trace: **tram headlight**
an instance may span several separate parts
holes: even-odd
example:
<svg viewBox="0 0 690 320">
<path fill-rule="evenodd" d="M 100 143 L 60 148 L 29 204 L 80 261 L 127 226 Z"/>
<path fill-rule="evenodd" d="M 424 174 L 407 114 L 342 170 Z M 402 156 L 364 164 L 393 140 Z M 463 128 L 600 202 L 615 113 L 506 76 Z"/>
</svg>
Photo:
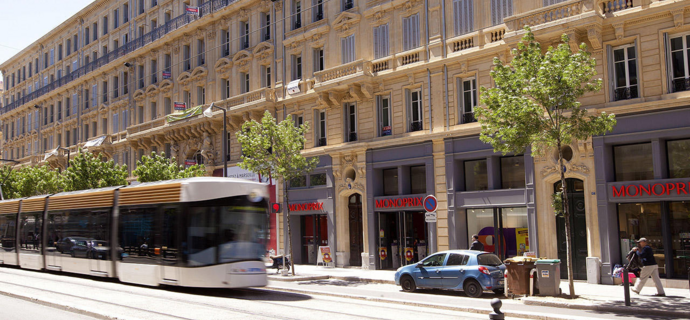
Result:
<svg viewBox="0 0 690 320">
<path fill-rule="evenodd" d="M 252 202 L 260 202 L 263 198 L 260 191 L 256 190 L 253 190 L 247 195 L 248 199 Z"/>
</svg>

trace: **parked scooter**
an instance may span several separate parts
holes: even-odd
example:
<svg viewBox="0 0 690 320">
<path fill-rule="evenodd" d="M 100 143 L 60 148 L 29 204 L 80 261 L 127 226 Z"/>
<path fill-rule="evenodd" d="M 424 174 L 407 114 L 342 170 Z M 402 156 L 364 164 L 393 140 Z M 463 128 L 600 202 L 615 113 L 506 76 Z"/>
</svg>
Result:
<svg viewBox="0 0 690 320">
<path fill-rule="evenodd" d="M 284 255 L 277 255 L 275 256 L 269 256 L 270 258 L 273 262 L 271 267 L 269 268 L 273 268 L 276 269 L 276 273 L 279 273 L 282 268 L 283 270 L 283 265 L 285 268 L 288 272 L 291 268 L 291 263 L 289 257 L 288 257 Z M 283 263 L 284 258 L 285 259 L 285 263 L 283 264 Z"/>
</svg>

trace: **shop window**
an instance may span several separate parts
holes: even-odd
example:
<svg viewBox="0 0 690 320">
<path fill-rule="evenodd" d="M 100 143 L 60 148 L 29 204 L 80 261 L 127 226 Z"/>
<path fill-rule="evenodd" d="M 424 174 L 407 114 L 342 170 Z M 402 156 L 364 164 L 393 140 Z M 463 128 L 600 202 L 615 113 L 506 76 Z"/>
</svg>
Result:
<svg viewBox="0 0 690 320">
<path fill-rule="evenodd" d="M 321 173 L 317 174 L 314 174 L 310 175 L 310 185 L 311 187 L 320 186 L 325 186 L 327 183 L 327 177 L 326 173 Z"/>
<path fill-rule="evenodd" d="M 650 240 L 649 245 L 653 248 L 655 260 L 659 266 L 659 273 L 666 275 L 664 247 L 662 241 L 662 219 L 660 203 L 622 203 L 618 205 L 618 212 L 619 232 L 621 251 L 621 261 L 626 261 L 625 257 L 630 250 L 636 245 L 635 240 L 644 237 Z"/>
<path fill-rule="evenodd" d="M 467 209 L 467 235 L 477 234 L 479 237 L 479 241 L 483 243 L 485 251 L 495 253 L 501 257 L 506 258 L 516 256 L 522 256 L 525 252 L 529 251 L 528 228 L 528 221 L 527 208 L 523 207 L 517 207 L 513 208 L 501 208 Z M 500 237 L 499 241 L 495 237 Z"/>
<path fill-rule="evenodd" d="M 426 194 L 426 168 L 423 164 L 422 166 L 416 166 L 410 167 L 410 194 Z"/>
<path fill-rule="evenodd" d="M 614 146 L 614 168 L 616 181 L 649 180 L 654 179 L 652 153 L 652 147 L 651 143 L 641 143 L 643 144 L 638 144 L 618 146 Z"/>
<path fill-rule="evenodd" d="M 488 183 L 487 162 L 486 158 L 481 160 L 473 160 L 464 162 L 465 190 L 466 191 L 471 191 L 488 190 Z"/>
<path fill-rule="evenodd" d="M 671 255 L 673 258 L 673 277 L 687 279 L 688 273 L 688 269 L 690 266 L 690 201 L 685 201 L 681 202 L 671 202 L 669 204 L 672 244 L 671 251 L 672 249 Z M 657 258 L 657 263 L 663 263 L 663 261 L 659 262 Z"/>
<path fill-rule="evenodd" d="M 398 168 L 387 169 L 383 170 L 383 178 L 384 196 L 390 196 L 399 194 L 398 187 Z"/>
<path fill-rule="evenodd" d="M 290 180 L 290 187 L 293 188 L 297 188 L 306 187 L 307 185 L 307 181 L 306 176 L 300 176 Z"/>
<path fill-rule="evenodd" d="M 669 170 L 669 178 L 686 178 L 690 177 L 690 161 L 687 160 L 690 159 L 690 139 L 683 140 L 667 141 L 667 147 Z"/>
<path fill-rule="evenodd" d="M 525 177 L 524 156 L 519 156 L 505 157 L 501 158 L 501 175 L 502 189 L 525 188 Z"/>
</svg>

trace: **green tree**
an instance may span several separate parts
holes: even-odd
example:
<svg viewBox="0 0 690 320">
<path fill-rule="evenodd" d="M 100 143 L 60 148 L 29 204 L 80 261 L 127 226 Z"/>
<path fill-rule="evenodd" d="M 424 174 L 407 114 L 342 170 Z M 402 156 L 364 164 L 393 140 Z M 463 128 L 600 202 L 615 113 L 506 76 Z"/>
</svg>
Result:
<svg viewBox="0 0 690 320">
<path fill-rule="evenodd" d="M 63 179 L 59 172 L 46 165 L 41 166 L 25 167 L 17 170 L 16 188 L 18 197 L 28 197 L 36 195 L 60 193 L 63 188 Z"/>
<path fill-rule="evenodd" d="M 126 165 L 116 165 L 112 160 L 104 161 L 94 154 L 90 152 L 84 152 L 80 149 L 77 155 L 71 160 L 68 168 L 63 173 L 64 191 L 72 191 L 121 185 L 128 185 L 127 181 L 128 173 Z"/>
<path fill-rule="evenodd" d="M 513 60 L 508 64 L 502 63 L 498 58 L 494 58 L 494 69 L 490 72 L 495 84 L 494 88 L 481 88 L 481 102 L 484 106 L 475 110 L 481 126 L 480 138 L 483 142 L 491 144 L 496 152 L 509 153 L 521 153 L 530 147 L 534 155 L 539 156 L 554 149 L 558 150 L 558 161 L 562 190 L 559 195 L 563 202 L 553 201 L 554 208 L 562 212 L 565 222 L 565 230 L 567 246 L 567 266 L 571 299 L 575 296 L 573 280 L 570 213 L 568 209 L 567 186 L 565 182 L 562 146 L 577 140 L 583 141 L 594 135 L 604 134 L 612 129 L 616 122 L 614 114 L 594 114 L 581 107 L 578 99 L 587 93 L 597 92 L 601 89 L 602 83 L 601 79 L 596 79 L 596 61 L 587 50 L 585 43 L 580 45 L 578 52 L 572 52 L 566 35 L 562 35 L 562 43 L 555 48 L 551 46 L 544 52 L 529 28 L 525 27 L 526 32 L 516 49 L 512 50 Z"/>
<path fill-rule="evenodd" d="M 292 121 L 286 119 L 278 123 L 268 110 L 266 111 L 260 123 L 254 120 L 244 123 L 241 130 L 237 133 L 238 139 L 243 151 L 242 160 L 239 165 L 242 168 L 261 175 L 278 179 L 283 182 L 283 193 L 285 202 L 289 203 L 287 188 L 287 182 L 296 177 L 304 175 L 312 171 L 318 163 L 318 158 L 306 158 L 301 154 L 305 141 L 305 133 L 310 130 L 307 122 L 297 128 Z M 285 207 L 288 232 L 288 246 L 290 250 L 290 256 L 293 257 L 292 248 L 289 205 Z M 293 263 L 292 273 L 294 276 L 295 272 Z"/>
<path fill-rule="evenodd" d="M 169 159 L 165 157 L 165 152 L 160 155 L 153 152 L 151 156 L 143 156 L 141 160 L 137 162 L 137 166 L 133 173 L 137 177 L 137 181 L 142 182 L 147 182 L 169 180 L 182 178 L 197 177 L 205 176 L 206 172 L 203 165 L 194 165 L 187 168 L 177 164 L 175 158 Z"/>
<path fill-rule="evenodd" d="M 18 170 L 14 169 L 12 165 L 5 165 L 0 168 L 0 182 L 4 199 L 12 199 L 20 197 L 17 186 L 18 186 L 19 175 Z"/>
</svg>

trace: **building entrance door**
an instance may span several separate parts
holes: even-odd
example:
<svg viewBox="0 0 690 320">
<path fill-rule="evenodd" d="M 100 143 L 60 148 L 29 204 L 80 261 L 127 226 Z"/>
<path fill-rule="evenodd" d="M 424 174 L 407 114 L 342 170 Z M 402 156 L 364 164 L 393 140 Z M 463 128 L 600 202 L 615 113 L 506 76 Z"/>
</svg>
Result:
<svg viewBox="0 0 690 320">
<path fill-rule="evenodd" d="M 570 214 L 570 222 L 572 231 L 571 240 L 573 255 L 573 278 L 576 280 L 584 280 L 587 278 L 586 265 L 586 259 L 588 255 L 587 240 L 586 215 L 584 192 L 584 185 L 582 180 L 571 178 L 566 180 L 567 192 L 569 202 L 568 211 Z M 567 278 L 567 245 L 565 233 L 565 219 L 562 217 L 556 217 L 557 223 L 558 258 L 562 261 L 561 268 L 561 278 Z M 554 184 L 554 191 L 561 191 L 561 185 L 560 181 Z"/>
<path fill-rule="evenodd" d="M 415 263 L 425 258 L 428 254 L 428 241 L 427 226 L 425 222 L 423 212 L 380 212 L 378 215 L 378 258 L 380 262 L 380 269 L 395 269 L 408 264 Z"/>
<path fill-rule="evenodd" d="M 327 217 L 325 214 L 319 214 L 315 215 L 306 215 L 300 217 L 301 241 L 301 261 L 295 263 L 306 264 L 316 264 L 318 255 L 318 246 L 328 246 Z"/>
<path fill-rule="evenodd" d="M 362 261 L 361 254 L 363 251 L 363 237 L 362 214 L 362 210 L 361 195 L 357 194 L 354 194 L 349 197 L 349 228 L 350 250 L 350 257 L 349 262 L 350 266 L 362 266 Z"/>
</svg>

